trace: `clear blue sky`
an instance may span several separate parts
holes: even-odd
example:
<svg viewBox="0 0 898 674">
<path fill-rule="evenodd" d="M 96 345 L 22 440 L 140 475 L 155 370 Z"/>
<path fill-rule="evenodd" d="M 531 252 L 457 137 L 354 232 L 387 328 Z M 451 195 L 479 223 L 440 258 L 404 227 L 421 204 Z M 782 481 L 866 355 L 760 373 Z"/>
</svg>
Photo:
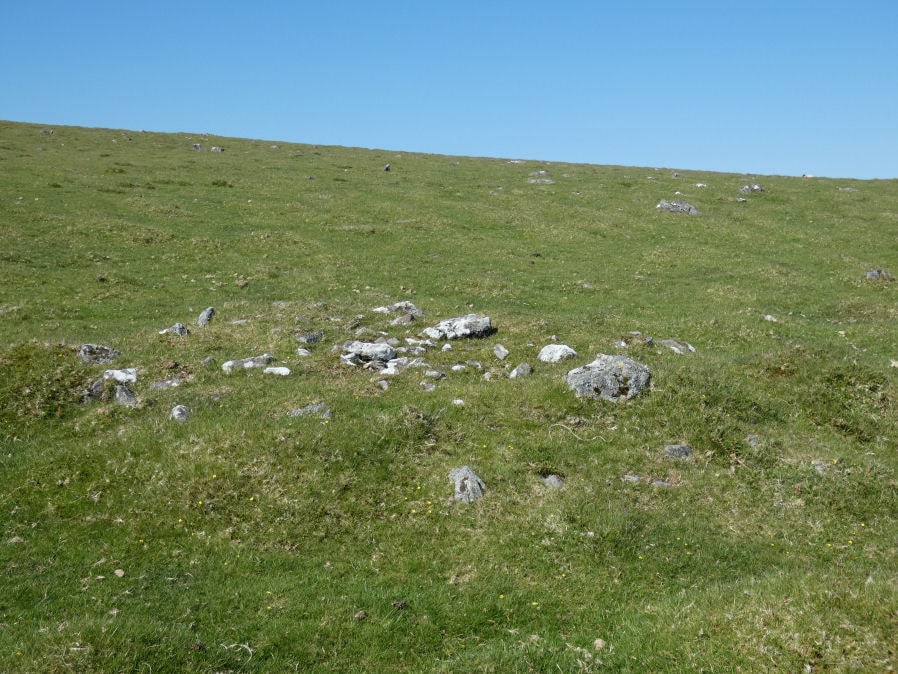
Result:
<svg viewBox="0 0 898 674">
<path fill-rule="evenodd" d="M 664 1 L 454 0 L 210 2 L 185 0 L 16 2 L 5 3 L 0 28 L 0 119 L 50 124 L 215 134 L 270 140 L 451 154 L 753 173 L 868 178 L 898 178 L 898 2 L 894 0 Z"/>
</svg>

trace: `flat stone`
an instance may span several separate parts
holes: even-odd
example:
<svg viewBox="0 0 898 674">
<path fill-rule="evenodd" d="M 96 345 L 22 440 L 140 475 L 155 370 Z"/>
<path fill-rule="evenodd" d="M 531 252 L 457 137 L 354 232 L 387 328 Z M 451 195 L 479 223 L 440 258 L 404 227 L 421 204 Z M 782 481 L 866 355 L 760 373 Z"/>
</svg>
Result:
<svg viewBox="0 0 898 674">
<path fill-rule="evenodd" d="M 313 403 L 301 408 L 294 409 L 288 413 L 288 417 L 298 417 L 312 415 L 316 415 L 326 419 L 330 418 L 334 415 L 329 408 L 323 403 Z"/>
<path fill-rule="evenodd" d="M 234 370 L 241 369 L 248 369 L 268 366 L 274 359 L 273 355 L 265 353 L 259 356 L 227 361 L 222 364 L 222 370 L 226 373 L 230 373 Z"/>
<path fill-rule="evenodd" d="M 665 447 L 665 455 L 670 458 L 679 459 L 686 459 L 691 457 L 693 453 L 693 448 L 688 444 L 670 444 Z"/>
<path fill-rule="evenodd" d="M 700 215 L 700 211 L 692 205 L 682 200 L 676 200 L 672 202 L 662 200 L 657 204 L 656 208 L 660 210 L 665 210 L 674 213 L 679 213 L 693 215 Z"/>
<path fill-rule="evenodd" d="M 545 486 L 550 489 L 561 489 L 564 485 L 564 481 L 562 477 L 556 474 L 550 474 L 542 477 L 542 481 Z"/>
<path fill-rule="evenodd" d="M 550 344 L 542 348 L 538 354 L 538 358 L 541 362 L 552 363 L 557 363 L 563 360 L 575 358 L 577 354 L 575 350 L 568 346 L 563 344 Z"/>
<path fill-rule="evenodd" d="M 280 376 L 288 376 L 291 374 L 291 370 L 287 367 L 281 366 L 273 366 L 271 367 L 265 367 L 263 371 L 264 374 L 268 374 Z"/>
<path fill-rule="evenodd" d="M 345 354 L 358 357 L 361 361 L 368 361 L 377 360 L 385 363 L 396 358 L 397 354 L 396 349 L 386 343 L 355 341 L 351 341 L 343 345 L 343 350 Z"/>
</svg>

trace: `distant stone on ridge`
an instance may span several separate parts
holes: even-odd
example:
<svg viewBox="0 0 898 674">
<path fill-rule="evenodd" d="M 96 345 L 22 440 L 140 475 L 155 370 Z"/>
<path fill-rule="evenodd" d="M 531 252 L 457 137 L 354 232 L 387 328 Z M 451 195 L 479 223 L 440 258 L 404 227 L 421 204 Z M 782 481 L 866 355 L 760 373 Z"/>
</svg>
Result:
<svg viewBox="0 0 898 674">
<path fill-rule="evenodd" d="M 120 351 L 106 346 L 94 344 L 82 344 L 79 349 L 79 355 L 82 361 L 87 364 L 100 364 L 112 362 L 116 358 L 121 355 Z"/>
<path fill-rule="evenodd" d="M 214 307 L 208 307 L 200 313 L 198 318 L 197 323 L 200 327 L 205 327 L 209 325 L 214 317 L 215 311 Z"/>
<path fill-rule="evenodd" d="M 669 202 L 666 200 L 662 200 L 657 204 L 656 208 L 660 210 L 664 210 L 675 213 L 681 213 L 693 215 L 699 215 L 700 211 L 692 205 L 684 201 L 680 200 Z"/>
<path fill-rule="evenodd" d="M 453 481 L 455 486 L 454 491 L 454 496 L 455 500 L 465 503 L 471 503 L 483 497 L 486 486 L 480 477 L 468 466 L 464 465 L 463 467 L 452 469 L 449 473 L 449 479 Z"/>
<path fill-rule="evenodd" d="M 564 378 L 569 387 L 579 396 L 616 402 L 621 398 L 629 399 L 637 395 L 650 384 L 651 372 L 648 367 L 624 356 L 600 354 L 597 359 L 586 365 L 569 371 Z"/>
<path fill-rule="evenodd" d="M 487 316 L 472 313 L 465 316 L 442 320 L 435 326 L 426 328 L 419 334 L 437 340 L 445 339 L 449 340 L 468 337 L 478 338 L 487 336 L 496 332 L 491 323 L 491 319 Z"/>
<path fill-rule="evenodd" d="M 758 184 L 747 184 L 739 189 L 739 194 L 747 195 L 753 193 L 757 193 L 764 192 L 764 189 Z"/>
</svg>

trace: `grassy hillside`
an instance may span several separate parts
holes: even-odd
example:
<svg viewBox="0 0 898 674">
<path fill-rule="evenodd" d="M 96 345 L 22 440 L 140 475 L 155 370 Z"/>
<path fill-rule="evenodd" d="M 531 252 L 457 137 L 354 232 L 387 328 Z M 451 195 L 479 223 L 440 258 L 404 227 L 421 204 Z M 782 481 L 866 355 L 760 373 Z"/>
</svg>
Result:
<svg viewBox="0 0 898 674">
<path fill-rule="evenodd" d="M 225 671 L 893 671 L 898 661 L 898 450 L 898 282 L 866 279 L 866 271 L 883 267 L 898 275 L 898 181 L 847 181 L 439 156 L 200 136 L 0 123 L 0 670 L 20 672 Z M 428 349 L 423 357 L 442 379 L 412 368 L 390 378 L 342 363 L 333 348 L 349 339 L 408 338 L 443 319 L 474 312 L 490 316 L 497 333 Z M 602 353 L 623 353 L 652 368 L 652 390 L 621 403 L 578 399 L 561 376 Z M 109 382 L 100 400 L 81 402 L 86 388 L 110 368 L 138 367 L 137 406 L 116 405 Z M 450 469 L 470 465 L 488 486 L 484 499 L 468 505 L 454 501 Z M 252 370 L 224 374 L 223 361 L 267 353 L 293 372 L 284 378 Z M 426 316 L 404 327 L 372 308 L 411 300 Z M 122 354 L 110 365 L 82 363 L 77 348 L 86 343 L 108 345 Z M 536 360 L 540 348 L 555 341 L 572 346 L 579 357 L 556 365 Z M 656 210 L 659 200 L 684 199 L 702 212 L 694 216 Z M 296 354 L 298 333 L 324 331 L 308 357 Z M 333 416 L 288 414 L 311 403 L 324 403 Z M 696 352 L 680 356 L 661 344 L 667 338 L 690 343 Z M 667 459 L 664 448 L 688 442 L 691 458 Z M 217 310 L 209 327 L 196 326 L 197 315 L 209 305 Z M 530 362 L 533 376 L 510 380 L 509 369 Z M 186 337 L 159 333 L 177 321 L 192 329 Z M 183 424 L 168 418 L 176 403 L 192 411 Z M 564 477 L 561 490 L 542 483 L 550 473 Z M 739 194 L 751 182 L 765 191 Z M 153 387 L 177 376 L 178 387 Z"/>
</svg>

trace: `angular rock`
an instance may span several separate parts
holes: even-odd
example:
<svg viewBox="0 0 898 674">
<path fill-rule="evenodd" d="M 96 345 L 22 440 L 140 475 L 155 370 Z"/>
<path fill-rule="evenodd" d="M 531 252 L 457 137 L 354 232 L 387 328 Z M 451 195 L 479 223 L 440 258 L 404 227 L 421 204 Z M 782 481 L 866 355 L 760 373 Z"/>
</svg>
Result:
<svg viewBox="0 0 898 674">
<path fill-rule="evenodd" d="M 79 349 L 79 355 L 82 361 L 87 364 L 102 364 L 111 362 L 116 358 L 121 355 L 120 351 L 103 345 L 91 344 L 82 344 Z"/>
<path fill-rule="evenodd" d="M 137 405 L 138 403 L 136 395 L 130 388 L 123 384 L 116 385 L 115 394 L 115 402 L 119 405 L 132 407 Z"/>
<path fill-rule="evenodd" d="M 515 367 L 509 374 L 509 378 L 514 379 L 526 377 L 530 376 L 532 373 L 532 367 L 527 363 L 522 363 Z"/>
<path fill-rule="evenodd" d="M 500 360 L 504 360 L 508 356 L 510 352 L 501 344 L 496 344 L 493 349 L 494 356 Z"/>
<path fill-rule="evenodd" d="M 197 324 L 201 327 L 205 327 L 209 325 L 214 317 L 215 311 L 214 307 L 208 307 L 201 312 L 197 320 Z"/>
<path fill-rule="evenodd" d="M 538 354 L 538 358 L 541 362 L 552 363 L 557 363 L 565 359 L 570 359 L 574 358 L 578 355 L 575 350 L 568 346 L 563 344 L 550 344 L 542 348 Z"/>
<path fill-rule="evenodd" d="M 699 215 L 700 211 L 692 205 L 684 201 L 680 200 L 669 202 L 665 200 L 661 200 L 656 207 L 657 209 L 664 210 L 674 213 L 681 213 L 693 215 Z"/>
<path fill-rule="evenodd" d="M 170 414 L 170 418 L 173 420 L 181 423 L 187 420 L 190 414 L 190 409 L 183 405 L 177 405 L 172 408 Z"/>
<path fill-rule="evenodd" d="M 472 313 L 461 317 L 452 318 L 441 321 L 435 326 L 424 329 L 421 334 L 429 338 L 439 340 L 445 339 L 449 340 L 469 337 L 476 338 L 488 336 L 496 332 L 491 323 L 491 319 L 486 316 Z"/>
<path fill-rule="evenodd" d="M 397 354 L 396 349 L 386 343 L 372 342 L 352 341 L 344 344 L 343 349 L 344 355 L 354 357 L 360 362 L 379 361 L 385 363 L 396 358 Z"/>
<path fill-rule="evenodd" d="M 455 500 L 467 503 L 471 503 L 483 497 L 486 486 L 479 476 L 468 466 L 465 465 L 461 467 L 453 469 L 448 473 L 449 479 L 455 483 L 454 496 Z"/>
<path fill-rule="evenodd" d="M 894 277 L 887 271 L 883 269 L 874 269 L 866 272 L 866 279 L 871 280 L 894 281 Z"/>
<path fill-rule="evenodd" d="M 666 339 L 659 342 L 663 345 L 667 347 L 679 355 L 683 355 L 687 353 L 693 353 L 697 350 L 690 344 L 672 339 Z"/>
<path fill-rule="evenodd" d="M 414 367 L 428 367 L 427 363 L 421 358 L 416 358 L 401 357 L 392 359 L 386 363 L 386 367 L 379 373 L 383 375 L 396 375 L 406 369 Z"/>
<path fill-rule="evenodd" d="M 665 455 L 670 458 L 679 459 L 686 459 L 691 457 L 694 449 L 688 444 L 684 444 L 670 444 L 665 447 Z"/>
<path fill-rule="evenodd" d="M 170 327 L 160 331 L 159 333 L 160 335 L 171 334 L 182 336 L 189 335 L 190 333 L 189 329 L 183 324 L 178 322 Z"/>
<path fill-rule="evenodd" d="M 103 374 L 103 379 L 106 380 L 111 379 L 118 383 L 122 384 L 133 383 L 137 381 L 137 368 L 127 368 L 123 369 L 113 369 L 105 370 Z"/>
<path fill-rule="evenodd" d="M 312 353 L 307 349 L 301 347 L 296 349 L 296 355 L 302 357 L 308 357 L 312 355 Z"/>
<path fill-rule="evenodd" d="M 580 397 L 609 400 L 615 402 L 622 398 L 629 399 L 637 395 L 650 384 L 651 372 L 648 367 L 624 356 L 600 354 L 597 359 L 586 365 L 569 371 L 564 378 L 569 387 Z"/>
<path fill-rule="evenodd" d="M 230 373 L 236 369 L 248 369 L 268 366 L 274 359 L 273 355 L 265 353 L 259 356 L 227 361 L 222 364 L 222 370 L 226 373 Z"/>
<path fill-rule="evenodd" d="M 416 318 L 423 317 L 424 313 L 412 303 L 408 301 L 400 301 L 388 306 L 383 306 L 372 309 L 373 312 L 386 314 L 395 313 L 410 315 Z"/>
</svg>

